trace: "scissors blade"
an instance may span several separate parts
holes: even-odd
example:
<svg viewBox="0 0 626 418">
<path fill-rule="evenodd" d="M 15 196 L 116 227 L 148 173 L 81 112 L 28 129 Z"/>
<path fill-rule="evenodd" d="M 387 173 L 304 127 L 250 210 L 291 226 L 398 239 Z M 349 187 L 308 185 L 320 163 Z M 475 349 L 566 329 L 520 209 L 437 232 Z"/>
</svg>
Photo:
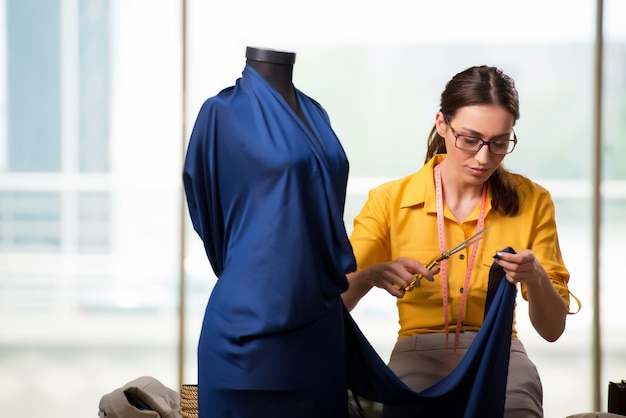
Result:
<svg viewBox="0 0 626 418">
<path fill-rule="evenodd" d="M 484 233 L 490 228 L 488 227 L 476 233 L 452 249 L 441 255 L 441 260 L 446 259 L 457 252 L 466 248 L 483 238 L 484 238 Z"/>
</svg>

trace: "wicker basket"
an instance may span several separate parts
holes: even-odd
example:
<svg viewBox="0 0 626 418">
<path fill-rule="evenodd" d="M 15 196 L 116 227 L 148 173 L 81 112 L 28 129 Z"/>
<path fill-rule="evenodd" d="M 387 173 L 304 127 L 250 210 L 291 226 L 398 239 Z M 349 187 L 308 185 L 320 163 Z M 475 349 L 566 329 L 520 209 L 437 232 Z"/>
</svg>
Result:
<svg viewBox="0 0 626 418">
<path fill-rule="evenodd" d="M 181 389 L 180 412 L 182 418 L 198 418 L 198 396 L 197 385 L 183 384 Z"/>
</svg>

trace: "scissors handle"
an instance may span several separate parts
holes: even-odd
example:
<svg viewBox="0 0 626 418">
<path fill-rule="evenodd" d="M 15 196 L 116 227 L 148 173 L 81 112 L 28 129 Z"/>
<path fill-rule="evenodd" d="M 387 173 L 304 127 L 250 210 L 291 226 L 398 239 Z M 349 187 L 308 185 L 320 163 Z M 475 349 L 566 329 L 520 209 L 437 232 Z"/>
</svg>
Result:
<svg viewBox="0 0 626 418">
<path fill-rule="evenodd" d="M 428 270 L 432 269 L 434 267 L 442 260 L 449 257 L 449 255 L 445 257 L 445 253 L 433 259 L 427 264 L 425 266 Z M 411 291 L 415 288 L 416 283 L 424 277 L 421 273 L 416 273 L 413 280 L 409 285 L 404 288 L 405 291 Z"/>
</svg>

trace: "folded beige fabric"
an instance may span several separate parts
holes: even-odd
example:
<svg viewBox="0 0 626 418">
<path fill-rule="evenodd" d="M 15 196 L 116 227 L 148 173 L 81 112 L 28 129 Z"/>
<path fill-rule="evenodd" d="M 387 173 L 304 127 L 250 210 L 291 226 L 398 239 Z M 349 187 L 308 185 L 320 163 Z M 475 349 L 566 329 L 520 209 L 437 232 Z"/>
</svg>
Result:
<svg viewBox="0 0 626 418">
<path fill-rule="evenodd" d="M 122 387 L 117 389 L 110 393 L 103 396 L 100 401 L 98 416 L 101 418 L 181 418 L 180 411 L 180 394 L 177 392 L 165 386 L 159 381 L 153 377 L 147 376 L 143 376 L 129 382 Z"/>
</svg>

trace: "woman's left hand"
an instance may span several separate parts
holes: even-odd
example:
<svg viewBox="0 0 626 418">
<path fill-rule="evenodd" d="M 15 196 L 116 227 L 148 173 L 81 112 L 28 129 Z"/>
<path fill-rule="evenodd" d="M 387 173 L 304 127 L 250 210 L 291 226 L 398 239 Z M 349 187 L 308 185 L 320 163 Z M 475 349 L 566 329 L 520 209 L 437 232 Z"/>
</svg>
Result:
<svg viewBox="0 0 626 418">
<path fill-rule="evenodd" d="M 549 342 L 555 341 L 561 336 L 565 328 L 565 321 L 568 307 L 554 287 L 546 271 L 541 265 L 531 250 L 527 249 L 515 254 L 503 252 L 496 253 L 495 260 L 504 270 L 508 281 L 514 284 L 519 283 L 525 284 L 527 292 L 527 299 L 529 303 L 529 314 L 531 322 L 538 333 Z"/>
<path fill-rule="evenodd" d="M 523 283 L 531 286 L 536 283 L 539 283 L 543 280 L 548 278 L 547 273 L 541 265 L 531 250 L 527 249 L 517 253 L 498 252 L 495 257 L 496 261 L 505 271 L 507 280 L 512 283 Z"/>
</svg>

